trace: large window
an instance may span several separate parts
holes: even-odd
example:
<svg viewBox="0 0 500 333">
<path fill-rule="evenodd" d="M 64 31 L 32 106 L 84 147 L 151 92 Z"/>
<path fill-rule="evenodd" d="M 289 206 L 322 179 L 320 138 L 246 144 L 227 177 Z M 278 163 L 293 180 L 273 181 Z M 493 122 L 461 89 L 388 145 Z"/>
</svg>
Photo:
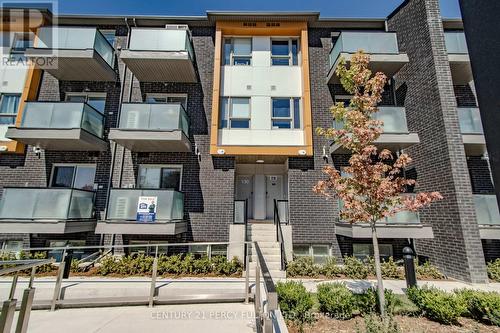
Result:
<svg viewBox="0 0 500 333">
<path fill-rule="evenodd" d="M 330 245 L 317 244 L 315 245 L 293 245 L 293 253 L 295 257 L 311 257 L 316 264 L 324 264 L 331 255 L 330 250 Z"/>
<path fill-rule="evenodd" d="M 182 166 L 155 165 L 140 165 L 139 169 L 138 186 L 139 188 L 158 189 L 166 189 L 181 190 L 181 182 Z"/>
<path fill-rule="evenodd" d="M 91 106 L 99 112 L 104 113 L 106 97 L 106 93 L 87 93 L 84 92 L 80 93 L 67 93 L 66 97 L 66 101 L 73 102 L 86 103 Z"/>
<path fill-rule="evenodd" d="M 115 30 L 100 30 L 101 33 L 111 46 L 115 46 L 114 45 L 116 39 L 116 35 Z"/>
<path fill-rule="evenodd" d="M 25 50 L 28 48 L 33 47 L 33 35 L 28 33 L 16 33 L 14 36 L 14 41 L 12 45 L 11 52 L 12 55 L 18 54 L 20 55 L 24 55 Z"/>
<path fill-rule="evenodd" d="M 59 165 L 54 165 L 52 172 L 51 187 L 74 188 L 79 189 L 90 190 L 94 190 L 94 182 L 96 167 L 95 165 L 66 165 L 63 164 Z"/>
<path fill-rule="evenodd" d="M 250 128 L 250 98 L 242 97 L 222 97 L 221 103 L 220 128 Z"/>
<path fill-rule="evenodd" d="M 353 256 L 360 259 L 365 259 L 369 257 L 373 257 L 374 253 L 373 249 L 373 245 L 368 243 L 353 243 Z M 393 251 L 392 244 L 379 244 L 379 248 L 380 254 L 381 259 L 385 260 L 392 256 L 393 256 Z"/>
<path fill-rule="evenodd" d="M 272 129 L 300 129 L 301 127 L 300 98 L 272 98 Z"/>
<path fill-rule="evenodd" d="M 186 111 L 187 109 L 187 95 L 185 94 L 148 94 L 146 97 L 146 103 L 152 103 L 150 104 L 159 103 L 179 103 L 183 106 Z"/>
<path fill-rule="evenodd" d="M 298 65 L 298 58 L 299 48 L 297 39 L 273 39 L 271 42 L 271 62 L 273 66 L 285 66 Z"/>
<path fill-rule="evenodd" d="M 20 96 L 20 94 L 0 94 L 0 125 L 10 125 L 15 123 L 18 111 Z"/>
<path fill-rule="evenodd" d="M 252 53 L 252 38 L 224 38 L 224 46 L 223 50 L 224 54 L 224 65 L 242 65 L 247 66 L 251 65 Z"/>
</svg>

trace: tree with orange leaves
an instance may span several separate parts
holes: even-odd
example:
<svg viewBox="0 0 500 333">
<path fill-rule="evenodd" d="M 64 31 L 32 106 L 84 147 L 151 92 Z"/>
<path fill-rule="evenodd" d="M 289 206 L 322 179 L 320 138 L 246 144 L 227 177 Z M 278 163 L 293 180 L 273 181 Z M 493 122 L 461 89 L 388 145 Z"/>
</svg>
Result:
<svg viewBox="0 0 500 333">
<path fill-rule="evenodd" d="M 341 102 L 337 102 L 330 109 L 335 121 L 343 123 L 343 129 L 327 128 L 318 128 L 317 133 L 329 139 L 350 152 L 349 166 L 342 168 L 348 177 L 342 177 L 341 172 L 333 166 L 327 165 L 323 170 L 327 178 L 318 182 L 313 189 L 316 193 L 342 200 L 343 204 L 339 218 L 350 223 L 366 223 L 371 227 L 380 311 L 381 315 L 385 316 L 385 301 L 377 234 L 377 223 L 402 211 L 416 211 L 436 200 L 443 199 L 439 192 L 418 193 L 413 196 L 401 196 L 407 186 L 415 184 L 415 180 L 402 177 L 402 171 L 411 163 L 411 159 L 407 154 L 403 153 L 396 157 L 387 149 L 383 149 L 379 152 L 374 143 L 383 132 L 383 122 L 372 118 L 378 110 L 377 105 L 381 101 L 383 90 L 388 77 L 378 71 L 374 76 L 368 67 L 370 59 L 362 50 L 351 56 L 350 67 L 346 65 L 345 59 L 341 59 L 336 69 L 336 74 L 345 90 L 353 96 L 348 107 Z"/>
</svg>

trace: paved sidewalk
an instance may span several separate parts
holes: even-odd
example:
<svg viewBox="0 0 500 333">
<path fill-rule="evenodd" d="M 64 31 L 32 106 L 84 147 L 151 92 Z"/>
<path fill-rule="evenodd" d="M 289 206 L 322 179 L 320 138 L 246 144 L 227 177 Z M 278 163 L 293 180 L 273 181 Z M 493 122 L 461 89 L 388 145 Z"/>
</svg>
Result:
<svg viewBox="0 0 500 333">
<path fill-rule="evenodd" d="M 31 312 L 28 332 L 33 333 L 91 333 L 137 332 L 152 333 L 158 332 L 189 333 L 209 332 L 234 333 L 248 333 L 255 332 L 255 324 L 253 308 L 253 304 L 246 305 L 241 303 L 237 304 L 225 303 L 227 304 L 218 304 L 159 306 L 149 308 L 144 306 L 72 309 L 63 309 L 52 312 L 45 310 L 37 310 Z M 17 323 L 17 313 L 14 322 Z"/>
</svg>

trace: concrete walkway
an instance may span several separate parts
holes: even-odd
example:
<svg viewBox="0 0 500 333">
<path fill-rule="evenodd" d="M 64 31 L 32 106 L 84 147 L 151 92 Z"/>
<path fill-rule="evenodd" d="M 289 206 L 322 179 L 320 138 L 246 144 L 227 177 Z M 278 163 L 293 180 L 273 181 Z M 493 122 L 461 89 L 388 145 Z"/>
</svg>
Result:
<svg viewBox="0 0 500 333">
<path fill-rule="evenodd" d="M 253 308 L 253 304 L 227 304 L 177 305 L 157 306 L 153 308 L 142 306 L 130 307 L 95 308 L 73 309 L 63 309 L 52 312 L 45 310 L 37 310 L 31 312 L 28 332 L 33 333 L 91 333 L 104 332 L 108 333 L 141 332 L 147 333 L 162 332 L 188 333 L 211 332 L 246 333 L 255 332 L 255 322 Z M 14 322 L 17 323 L 17 313 Z"/>
</svg>

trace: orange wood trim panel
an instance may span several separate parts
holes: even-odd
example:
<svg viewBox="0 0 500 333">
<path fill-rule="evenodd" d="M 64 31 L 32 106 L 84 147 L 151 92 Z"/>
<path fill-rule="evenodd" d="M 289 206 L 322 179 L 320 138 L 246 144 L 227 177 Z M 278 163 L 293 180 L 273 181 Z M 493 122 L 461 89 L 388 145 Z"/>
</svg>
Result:
<svg viewBox="0 0 500 333">
<path fill-rule="evenodd" d="M 302 30 L 307 28 L 307 22 L 247 22 L 219 21 L 216 25 L 218 29 L 221 29 L 224 35 L 260 36 L 300 36 Z"/>
<path fill-rule="evenodd" d="M 217 150 L 218 132 L 219 105 L 220 95 L 221 74 L 222 38 L 222 31 L 217 26 L 215 36 L 214 71 L 213 90 L 212 101 L 211 126 L 210 149 L 214 148 L 215 152 Z"/>
<path fill-rule="evenodd" d="M 290 156 L 302 156 L 299 154 L 299 150 L 307 150 L 305 146 L 221 146 L 213 147 L 212 145 L 210 153 L 213 155 L 223 156 L 228 155 L 267 155 Z M 224 154 L 218 154 L 217 149 L 222 149 L 225 151 Z"/>
<path fill-rule="evenodd" d="M 302 82 L 303 86 L 303 114 L 304 130 L 306 149 L 307 155 L 312 156 L 313 154 L 313 145 L 312 140 L 313 136 L 312 129 L 312 110 L 310 90 L 310 76 L 309 65 L 308 42 L 308 32 L 306 26 L 301 32 L 301 43 L 302 65 L 302 72 L 303 78 Z"/>
</svg>

